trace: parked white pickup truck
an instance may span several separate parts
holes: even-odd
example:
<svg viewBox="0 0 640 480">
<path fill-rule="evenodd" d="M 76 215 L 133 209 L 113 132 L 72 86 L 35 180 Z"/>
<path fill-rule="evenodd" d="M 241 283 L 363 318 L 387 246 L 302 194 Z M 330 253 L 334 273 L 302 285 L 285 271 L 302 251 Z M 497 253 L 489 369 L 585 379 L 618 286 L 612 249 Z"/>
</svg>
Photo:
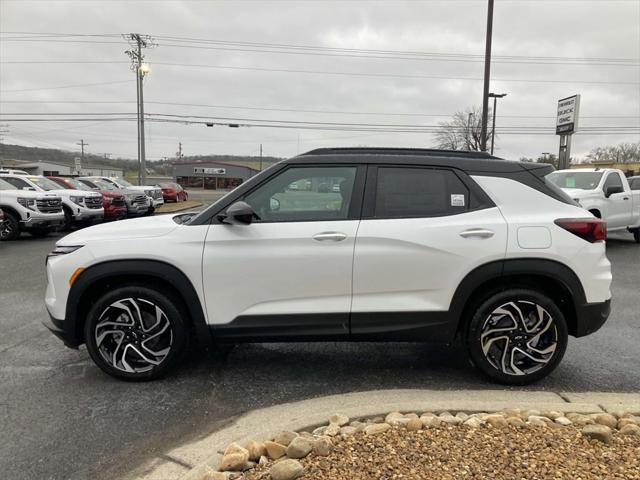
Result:
<svg viewBox="0 0 640 480">
<path fill-rule="evenodd" d="M 627 230 L 633 234 L 636 242 L 640 244 L 640 191 L 631 189 L 627 180 L 622 171 L 615 169 L 583 168 L 585 169 L 577 169 L 559 170 L 551 173 L 546 178 L 564 191 L 584 208 L 589 211 L 595 216 L 604 219 L 607 223 L 607 232 Z"/>
</svg>

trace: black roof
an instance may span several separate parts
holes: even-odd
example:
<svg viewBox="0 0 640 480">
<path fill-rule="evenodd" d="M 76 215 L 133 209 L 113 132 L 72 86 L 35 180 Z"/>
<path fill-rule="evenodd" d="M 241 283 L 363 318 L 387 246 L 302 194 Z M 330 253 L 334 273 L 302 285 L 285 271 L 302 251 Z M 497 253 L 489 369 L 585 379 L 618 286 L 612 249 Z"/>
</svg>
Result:
<svg viewBox="0 0 640 480">
<path fill-rule="evenodd" d="M 389 155 L 433 156 L 442 157 L 471 158 L 496 159 L 501 159 L 486 152 L 436 149 L 416 148 L 380 147 L 338 147 L 336 148 L 320 148 L 301 154 L 301 156 L 310 155 L 325 155 L 348 154 Z"/>
<path fill-rule="evenodd" d="M 457 168 L 465 171 L 469 174 L 496 173 L 515 173 L 528 171 L 540 177 L 544 176 L 554 170 L 551 165 L 542 163 L 513 161 L 493 156 L 485 152 L 480 152 L 411 148 L 357 148 L 322 148 L 313 150 L 284 161 L 284 163 L 302 164 L 313 163 L 338 163 L 422 165 L 428 166 Z"/>
</svg>

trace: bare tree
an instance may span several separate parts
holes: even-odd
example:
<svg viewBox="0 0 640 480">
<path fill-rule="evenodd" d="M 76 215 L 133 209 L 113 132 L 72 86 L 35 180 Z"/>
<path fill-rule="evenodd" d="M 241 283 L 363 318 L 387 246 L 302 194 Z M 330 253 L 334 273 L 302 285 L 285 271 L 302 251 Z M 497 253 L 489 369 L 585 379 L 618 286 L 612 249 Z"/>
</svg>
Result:
<svg viewBox="0 0 640 480">
<path fill-rule="evenodd" d="M 640 161 L 640 142 L 633 143 L 621 143 L 616 146 L 607 146 L 594 148 L 586 157 L 591 161 L 600 161 L 620 163 L 635 162 Z"/>
<path fill-rule="evenodd" d="M 455 113 L 449 121 L 439 122 L 437 131 L 435 133 L 436 148 L 455 150 L 460 150 L 481 151 L 481 127 L 482 117 L 481 108 L 475 106 Z M 492 132 L 489 125 L 486 139 L 489 144 Z M 489 118 L 492 114 L 490 109 Z"/>
</svg>

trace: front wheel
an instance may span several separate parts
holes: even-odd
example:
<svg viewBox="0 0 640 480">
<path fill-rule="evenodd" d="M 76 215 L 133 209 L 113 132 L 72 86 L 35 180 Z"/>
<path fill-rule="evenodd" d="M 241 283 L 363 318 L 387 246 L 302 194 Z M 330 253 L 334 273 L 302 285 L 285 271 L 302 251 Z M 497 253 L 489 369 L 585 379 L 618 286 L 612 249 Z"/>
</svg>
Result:
<svg viewBox="0 0 640 480">
<path fill-rule="evenodd" d="M 4 221 L 0 225 L 0 241 L 5 241 L 14 240 L 18 238 L 20 234 L 20 225 L 18 220 L 16 216 L 9 212 L 5 212 L 4 217 L 5 215 Z"/>
<path fill-rule="evenodd" d="M 138 381 L 152 380 L 161 377 L 176 363 L 185 347 L 186 341 L 186 317 L 183 313 L 179 301 L 168 292 L 142 286 L 124 286 L 116 289 L 100 297 L 91 309 L 87 317 L 84 330 L 85 340 L 89 354 L 98 367 L 110 375 L 123 380 Z"/>
<path fill-rule="evenodd" d="M 633 235 L 636 243 L 640 244 L 640 228 L 637 228 L 632 230 Z"/>
<path fill-rule="evenodd" d="M 538 381 L 553 371 L 562 359 L 567 346 L 568 332 L 564 316 L 552 299 L 536 291 L 528 289 L 510 289 L 489 296 L 472 312 L 467 331 L 467 341 L 470 356 L 473 362 L 482 372 L 493 380 L 506 385 L 525 385 Z"/>
</svg>

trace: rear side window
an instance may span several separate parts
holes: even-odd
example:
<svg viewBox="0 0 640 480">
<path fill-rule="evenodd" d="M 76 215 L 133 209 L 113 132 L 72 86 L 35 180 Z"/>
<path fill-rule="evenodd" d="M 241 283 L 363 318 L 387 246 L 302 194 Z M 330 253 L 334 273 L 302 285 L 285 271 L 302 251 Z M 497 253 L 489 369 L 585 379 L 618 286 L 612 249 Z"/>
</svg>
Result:
<svg viewBox="0 0 640 480">
<path fill-rule="evenodd" d="M 640 190 L 640 178 L 634 178 L 630 180 L 629 185 L 630 183 L 630 188 L 635 191 L 636 190 Z"/>
<path fill-rule="evenodd" d="M 374 218 L 431 217 L 460 214 L 469 210 L 469 190 L 453 171 L 427 168 L 387 167 L 379 167 L 377 173 L 377 181 L 374 214 Z"/>
<path fill-rule="evenodd" d="M 5 177 L 4 180 L 12 185 L 17 189 L 21 189 L 20 190 L 25 188 L 29 189 L 33 189 L 33 188 L 30 184 L 25 181 L 24 180 L 12 177 Z"/>
</svg>

